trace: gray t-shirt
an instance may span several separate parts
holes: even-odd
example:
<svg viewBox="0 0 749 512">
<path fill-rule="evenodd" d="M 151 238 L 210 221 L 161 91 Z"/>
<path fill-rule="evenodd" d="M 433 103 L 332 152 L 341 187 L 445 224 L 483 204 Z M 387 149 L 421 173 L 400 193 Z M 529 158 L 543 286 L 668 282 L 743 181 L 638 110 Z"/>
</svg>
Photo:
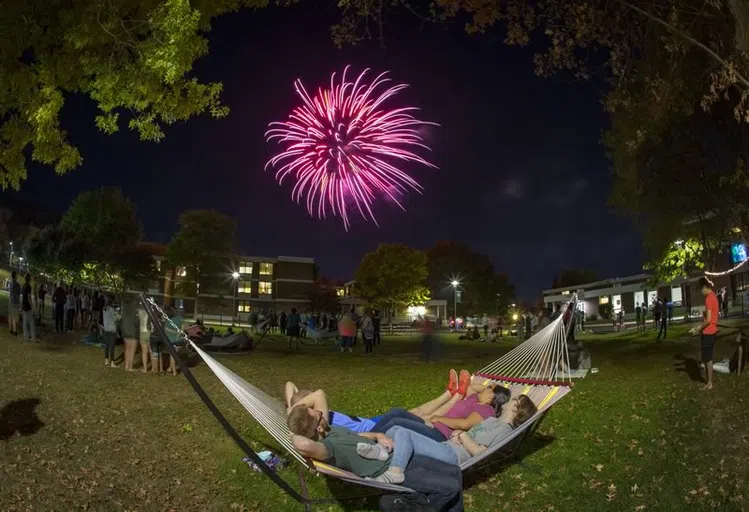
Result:
<svg viewBox="0 0 749 512">
<path fill-rule="evenodd" d="M 9 286 L 9 294 L 10 304 L 13 306 L 20 306 L 21 298 L 21 285 L 16 280 L 12 280 Z"/>
<path fill-rule="evenodd" d="M 513 430 L 512 426 L 504 421 L 498 418 L 491 417 L 474 426 L 467 433 L 478 445 L 485 446 L 489 448 L 496 444 L 511 434 Z M 450 440 L 446 441 L 455 449 L 459 464 L 467 461 L 473 456 L 461 445 Z"/>
</svg>

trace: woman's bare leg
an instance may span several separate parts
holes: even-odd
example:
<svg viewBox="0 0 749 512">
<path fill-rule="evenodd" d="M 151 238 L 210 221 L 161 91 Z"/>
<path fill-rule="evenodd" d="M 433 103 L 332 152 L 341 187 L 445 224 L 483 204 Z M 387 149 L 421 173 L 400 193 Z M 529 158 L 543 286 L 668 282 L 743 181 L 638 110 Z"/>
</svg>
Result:
<svg viewBox="0 0 749 512">
<path fill-rule="evenodd" d="M 150 347 L 148 343 L 145 344 L 141 343 L 140 345 L 141 351 L 142 366 L 143 366 L 142 370 L 145 374 L 148 370 L 148 362 L 150 351 Z"/>
</svg>

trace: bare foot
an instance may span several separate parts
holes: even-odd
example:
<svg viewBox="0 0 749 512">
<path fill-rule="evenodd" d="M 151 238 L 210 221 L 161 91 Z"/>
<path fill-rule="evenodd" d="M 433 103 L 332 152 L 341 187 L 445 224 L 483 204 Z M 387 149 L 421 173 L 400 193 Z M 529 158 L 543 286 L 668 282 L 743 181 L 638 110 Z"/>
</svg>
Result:
<svg viewBox="0 0 749 512">
<path fill-rule="evenodd" d="M 711 384 L 706 384 L 701 388 L 704 390 L 711 390 L 713 387 L 713 385 Z"/>
<path fill-rule="evenodd" d="M 148 369 L 146 368 L 144 368 L 140 371 L 143 373 L 148 373 Z"/>
</svg>

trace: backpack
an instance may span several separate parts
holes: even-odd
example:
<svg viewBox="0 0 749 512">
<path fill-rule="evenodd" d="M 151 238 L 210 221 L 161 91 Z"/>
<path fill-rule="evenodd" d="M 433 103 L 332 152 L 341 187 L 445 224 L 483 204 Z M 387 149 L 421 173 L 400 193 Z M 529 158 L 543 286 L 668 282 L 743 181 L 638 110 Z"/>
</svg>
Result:
<svg viewBox="0 0 749 512">
<path fill-rule="evenodd" d="M 401 494 L 383 495 L 380 500 L 379 504 L 381 512 L 404 512 L 411 511 L 434 512 L 439 512 L 430 503 L 428 499 L 425 495 L 416 493 L 410 494 Z"/>
</svg>

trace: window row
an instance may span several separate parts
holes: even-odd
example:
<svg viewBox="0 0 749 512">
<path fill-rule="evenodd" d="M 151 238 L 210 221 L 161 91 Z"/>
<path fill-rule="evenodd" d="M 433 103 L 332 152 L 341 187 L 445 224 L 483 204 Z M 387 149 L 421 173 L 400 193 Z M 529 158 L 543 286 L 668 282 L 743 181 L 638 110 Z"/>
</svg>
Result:
<svg viewBox="0 0 749 512">
<path fill-rule="evenodd" d="M 238 273 L 244 275 L 251 275 L 253 272 L 253 262 L 248 262 L 244 261 L 240 263 L 238 269 Z M 273 275 L 273 263 L 259 263 L 259 275 L 269 276 Z"/>
<path fill-rule="evenodd" d="M 273 289 L 273 284 L 270 282 L 258 282 L 258 294 L 263 295 L 272 295 Z M 237 294 L 248 294 L 252 293 L 252 283 L 249 281 L 239 281 L 237 285 Z"/>
</svg>

